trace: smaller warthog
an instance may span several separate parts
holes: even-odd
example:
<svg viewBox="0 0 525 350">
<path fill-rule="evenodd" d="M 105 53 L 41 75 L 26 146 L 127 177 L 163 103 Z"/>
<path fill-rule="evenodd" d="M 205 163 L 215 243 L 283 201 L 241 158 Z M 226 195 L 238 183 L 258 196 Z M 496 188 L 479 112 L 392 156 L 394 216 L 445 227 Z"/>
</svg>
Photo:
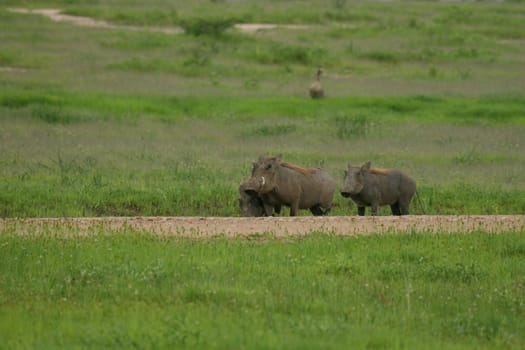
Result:
<svg viewBox="0 0 525 350">
<path fill-rule="evenodd" d="M 363 165 L 356 167 L 349 165 L 345 173 L 344 184 L 341 193 L 342 197 L 349 197 L 356 203 L 358 210 L 358 215 L 362 216 L 365 215 L 365 207 L 370 205 L 372 215 L 377 215 L 379 206 L 390 205 L 391 209 L 393 215 L 405 215 L 409 214 L 409 206 L 412 198 L 416 191 L 416 186 L 415 181 L 399 170 L 371 169 L 371 162 L 368 162 Z"/>
<path fill-rule="evenodd" d="M 267 216 L 272 215 L 267 211 L 284 205 L 290 207 L 290 216 L 296 216 L 299 209 L 309 209 L 315 215 L 326 215 L 330 210 L 332 206 L 333 195 L 335 191 L 335 181 L 327 172 L 321 169 L 313 168 L 306 169 L 295 165 L 283 162 L 280 157 L 260 157 L 258 161 L 253 164 L 252 176 L 248 181 L 245 191 L 249 194 L 257 194 L 262 200 Z"/>
<path fill-rule="evenodd" d="M 268 208 L 265 208 L 263 201 L 259 194 L 254 191 L 250 191 L 250 187 L 247 179 L 240 184 L 239 189 L 239 205 L 242 217 L 252 217 L 271 216 L 275 213 L 280 213 L 281 207 L 279 206 L 268 206 Z"/>
</svg>

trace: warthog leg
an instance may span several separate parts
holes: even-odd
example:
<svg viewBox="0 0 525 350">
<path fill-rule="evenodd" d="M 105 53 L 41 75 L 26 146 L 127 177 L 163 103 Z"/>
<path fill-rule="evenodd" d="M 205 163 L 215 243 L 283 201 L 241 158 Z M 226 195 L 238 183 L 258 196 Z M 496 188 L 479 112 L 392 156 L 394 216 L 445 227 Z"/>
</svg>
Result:
<svg viewBox="0 0 525 350">
<path fill-rule="evenodd" d="M 390 206 L 391 207 L 392 215 L 396 215 L 397 216 L 401 215 L 400 206 L 398 201 Z"/>
<path fill-rule="evenodd" d="M 409 213 L 409 207 L 410 201 L 406 202 L 399 202 L 400 212 L 399 216 L 400 215 L 408 215 Z"/>
<path fill-rule="evenodd" d="M 310 210 L 314 216 L 320 216 L 325 215 L 325 214 L 324 210 L 319 206 L 321 205 L 316 205 L 312 207 L 311 206 Z"/>
<path fill-rule="evenodd" d="M 299 208 L 299 202 L 297 199 L 297 201 L 291 204 L 290 207 L 290 216 L 297 216 Z"/>
</svg>

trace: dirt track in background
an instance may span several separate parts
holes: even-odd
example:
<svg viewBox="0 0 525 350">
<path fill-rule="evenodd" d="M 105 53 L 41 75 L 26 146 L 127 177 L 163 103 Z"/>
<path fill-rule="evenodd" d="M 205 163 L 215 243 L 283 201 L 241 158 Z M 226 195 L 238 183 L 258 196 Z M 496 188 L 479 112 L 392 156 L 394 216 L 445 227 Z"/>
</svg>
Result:
<svg viewBox="0 0 525 350">
<path fill-rule="evenodd" d="M 384 233 L 410 232 L 447 233 L 465 233 L 477 231 L 492 233 L 500 233 L 525 230 L 525 215 L 498 215 L 482 216 L 476 215 L 444 216 L 416 216 L 411 215 L 399 217 L 390 216 L 368 217 L 347 216 L 331 217 L 273 217 L 251 218 L 225 217 L 112 217 L 90 218 L 39 218 L 17 219 L 0 219 L 0 234 L 14 232 L 23 235 L 37 235 L 46 234 L 64 236 L 78 236 L 102 233 L 107 230 L 120 230 L 131 229 L 161 235 L 200 238 L 218 236 L 235 237 L 254 236 L 268 234 L 277 237 L 300 237 L 313 232 L 324 232 L 339 235 L 351 236 Z"/>
<path fill-rule="evenodd" d="M 140 31 L 159 32 L 167 34 L 177 34 L 185 32 L 181 27 L 149 27 L 125 25 L 117 25 L 103 20 L 99 20 L 88 17 L 68 15 L 63 13 L 58 9 L 37 9 L 15 8 L 9 8 L 8 11 L 15 13 L 41 15 L 48 18 L 53 21 L 67 23 L 78 26 L 111 29 L 131 31 Z M 270 30 L 278 28 L 297 29 L 307 28 L 308 26 L 304 25 L 290 24 L 247 23 L 241 23 L 234 25 L 234 28 L 245 33 L 255 33 L 262 30 Z"/>
</svg>

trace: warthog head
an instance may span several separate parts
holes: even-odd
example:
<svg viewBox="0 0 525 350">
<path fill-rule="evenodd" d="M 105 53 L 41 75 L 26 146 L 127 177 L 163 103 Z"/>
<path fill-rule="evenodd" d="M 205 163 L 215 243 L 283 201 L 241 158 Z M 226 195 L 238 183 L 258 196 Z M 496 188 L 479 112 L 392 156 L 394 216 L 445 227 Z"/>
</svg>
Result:
<svg viewBox="0 0 525 350">
<path fill-rule="evenodd" d="M 364 173 L 370 171 L 371 165 L 370 161 L 359 167 L 348 165 L 348 169 L 345 172 L 344 182 L 343 187 L 340 194 L 344 197 L 357 194 L 361 192 L 364 186 L 363 175 Z"/>
<path fill-rule="evenodd" d="M 248 181 L 246 187 L 245 191 L 248 193 L 252 192 L 263 193 L 267 193 L 271 191 L 276 187 L 275 180 L 275 176 L 277 169 L 280 165 L 281 161 L 281 157 L 263 157 L 261 156 L 258 161 L 253 163 L 252 176 Z"/>
<path fill-rule="evenodd" d="M 256 217 L 265 215 L 264 205 L 261 199 L 255 190 L 253 190 L 247 180 L 241 183 L 239 190 L 239 205 L 242 217 Z"/>
</svg>

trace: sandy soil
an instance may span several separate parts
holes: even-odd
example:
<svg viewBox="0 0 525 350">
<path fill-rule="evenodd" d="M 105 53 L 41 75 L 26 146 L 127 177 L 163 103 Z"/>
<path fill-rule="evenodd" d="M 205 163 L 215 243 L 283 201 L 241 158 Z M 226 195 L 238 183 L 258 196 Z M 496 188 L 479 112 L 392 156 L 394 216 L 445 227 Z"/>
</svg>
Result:
<svg viewBox="0 0 525 350">
<path fill-rule="evenodd" d="M 53 21 L 67 23 L 79 26 L 134 31 L 141 31 L 160 32 L 168 34 L 175 34 L 182 33 L 183 29 L 179 27 L 148 27 L 121 25 L 116 25 L 106 21 L 93 19 L 94 18 L 80 16 L 76 16 L 64 14 L 58 9 L 37 9 L 15 8 L 9 8 L 8 10 L 15 13 L 43 15 Z M 241 24 L 236 24 L 234 27 L 238 30 L 245 33 L 255 33 L 264 30 L 270 30 L 278 28 L 297 29 L 307 28 L 305 25 L 285 24 L 281 24 L 243 23 Z"/>
<path fill-rule="evenodd" d="M 399 217 L 390 216 L 368 217 L 347 216 L 331 217 L 273 217 L 251 218 L 225 217 L 114 217 L 92 218 L 41 218 L 19 219 L 0 219 L 0 234 L 8 232 L 16 232 L 20 234 L 47 234 L 65 236 L 73 236 L 97 234 L 106 229 L 121 230 L 130 228 L 154 234 L 198 238 L 204 238 L 219 235 L 229 237 L 257 236 L 267 234 L 277 237 L 299 237 L 318 231 L 339 235 L 361 235 L 408 232 L 415 231 L 433 233 L 466 233 L 474 231 L 493 233 L 500 233 L 525 230 L 525 215 L 500 215 L 484 216 L 472 215 L 450 216 L 409 216 Z"/>
</svg>

